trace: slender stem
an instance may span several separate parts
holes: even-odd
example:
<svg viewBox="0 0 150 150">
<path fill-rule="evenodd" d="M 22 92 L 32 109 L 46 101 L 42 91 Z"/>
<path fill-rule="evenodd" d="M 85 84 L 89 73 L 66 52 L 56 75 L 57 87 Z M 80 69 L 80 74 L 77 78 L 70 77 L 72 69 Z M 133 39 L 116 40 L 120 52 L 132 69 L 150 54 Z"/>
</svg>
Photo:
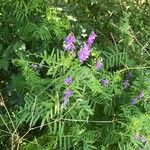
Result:
<svg viewBox="0 0 150 150">
<path fill-rule="evenodd" d="M 13 141 L 14 135 L 12 133 L 11 138 L 11 150 L 15 149 L 14 148 L 14 142 Z"/>
<path fill-rule="evenodd" d="M 3 118 L 1 114 L 0 115 L 0 116 L 4 124 L 10 133 L 11 135 L 12 133 L 10 129 L 7 124 Z"/>
<path fill-rule="evenodd" d="M 112 121 L 102 121 L 88 120 L 82 120 L 74 119 L 62 118 L 62 120 L 74 122 L 85 122 L 89 123 L 87 122 L 92 123 L 113 123 L 113 119 Z"/>
<path fill-rule="evenodd" d="M 117 74 L 118 72 L 118 74 L 128 70 L 132 70 L 145 69 L 150 69 L 150 66 L 143 67 L 141 66 L 136 66 L 138 67 L 130 68 L 126 68 L 116 72 Z"/>
<path fill-rule="evenodd" d="M 4 130 L 0 129 L 0 131 L 11 135 L 11 133 Z"/>
<path fill-rule="evenodd" d="M 0 92 L 0 97 L 3 103 L 3 105 L 6 111 L 9 118 L 11 122 L 12 126 L 14 129 L 15 131 L 15 126 L 13 122 L 10 114 L 4 102 L 4 100 L 1 93 Z"/>
</svg>

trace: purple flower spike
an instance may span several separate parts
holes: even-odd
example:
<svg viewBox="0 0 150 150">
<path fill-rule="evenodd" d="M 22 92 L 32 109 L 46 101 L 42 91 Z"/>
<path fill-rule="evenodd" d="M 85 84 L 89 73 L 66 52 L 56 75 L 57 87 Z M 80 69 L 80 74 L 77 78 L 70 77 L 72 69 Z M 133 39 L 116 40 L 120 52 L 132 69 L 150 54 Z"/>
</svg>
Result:
<svg viewBox="0 0 150 150">
<path fill-rule="evenodd" d="M 103 65 L 102 61 L 98 60 L 96 64 L 96 70 L 98 70 L 102 69 L 102 68 L 104 64 Z"/>
<path fill-rule="evenodd" d="M 69 101 L 69 99 L 73 94 L 72 90 L 68 89 L 64 92 L 63 102 L 61 106 L 61 109 L 65 109 Z"/>
<path fill-rule="evenodd" d="M 68 85 L 72 84 L 73 79 L 71 78 L 73 77 L 69 77 L 64 80 L 64 81 L 66 85 Z"/>
<path fill-rule="evenodd" d="M 81 64 L 89 58 L 91 52 L 90 48 L 92 45 L 97 35 L 96 36 L 95 32 L 92 32 L 89 36 L 87 41 L 88 42 L 84 44 L 81 48 L 78 53 L 78 58 Z"/>
<path fill-rule="evenodd" d="M 94 41 L 97 36 L 95 32 L 93 31 L 92 31 L 88 38 L 87 43 L 89 46 L 90 48 L 94 42 Z"/>
<path fill-rule="evenodd" d="M 123 85 L 124 90 L 125 89 L 129 87 L 130 86 L 128 78 L 127 80 L 124 80 Z"/>
<path fill-rule="evenodd" d="M 100 81 L 102 85 L 106 87 L 109 83 L 109 80 L 105 79 L 104 79 Z"/>
<path fill-rule="evenodd" d="M 137 97 L 137 99 L 142 99 L 144 96 L 144 92 L 142 91 Z"/>
<path fill-rule="evenodd" d="M 69 99 L 65 98 L 64 99 L 64 100 L 61 106 L 61 109 L 65 109 L 66 108 L 69 101 Z"/>
<path fill-rule="evenodd" d="M 129 102 L 133 105 L 135 105 L 137 103 L 137 99 L 133 99 Z"/>
<path fill-rule="evenodd" d="M 78 58 L 80 62 L 81 63 L 82 63 L 88 59 L 90 55 L 91 52 L 89 46 L 85 43 L 83 47 L 82 46 L 78 53 Z"/>
<path fill-rule="evenodd" d="M 75 49 L 75 45 L 74 44 L 76 41 L 76 39 L 74 35 L 70 33 L 66 38 L 65 40 L 64 49 L 67 51 L 71 51 L 69 50 L 73 51 Z"/>
<path fill-rule="evenodd" d="M 64 92 L 64 99 L 66 99 L 70 98 L 73 94 L 72 90 L 68 89 Z"/>
</svg>

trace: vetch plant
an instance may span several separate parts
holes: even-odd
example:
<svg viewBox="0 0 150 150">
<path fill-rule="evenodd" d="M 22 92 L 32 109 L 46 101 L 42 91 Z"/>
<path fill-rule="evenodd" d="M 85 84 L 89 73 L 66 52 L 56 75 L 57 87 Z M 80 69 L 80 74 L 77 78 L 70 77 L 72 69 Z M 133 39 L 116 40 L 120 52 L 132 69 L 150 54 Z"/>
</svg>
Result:
<svg viewBox="0 0 150 150">
<path fill-rule="evenodd" d="M 66 37 L 64 45 L 64 49 L 67 51 L 71 51 L 75 50 L 75 45 L 74 45 L 76 41 L 76 40 L 75 36 L 71 33 Z"/>
<path fill-rule="evenodd" d="M 129 87 L 130 87 L 130 80 L 131 80 L 133 76 L 132 72 L 128 72 L 128 75 L 127 73 L 126 78 L 123 82 L 123 88 L 126 89 Z"/>
<path fill-rule="evenodd" d="M 114 149 L 117 150 L 126 150 L 149 149 L 150 141 L 150 87 L 149 82 L 150 76 L 149 55 L 149 19 L 149 6 L 147 1 L 120 1 L 79 1 L 76 3 L 73 1 L 53 1 L 35 0 L 22 1 L 9 0 L 9 3 L 1 1 L 0 6 L 1 10 L 0 17 L 0 86 L 1 93 L 0 98 L 0 149 L 23 150 L 91 150 L 97 149 L 108 150 Z M 67 19 L 70 14 L 74 18 L 76 18 L 76 22 Z"/>
<path fill-rule="evenodd" d="M 70 76 L 68 77 L 64 80 L 64 82 L 67 86 L 68 85 L 72 84 L 73 80 L 74 79 Z"/>
<path fill-rule="evenodd" d="M 96 65 L 96 70 L 101 70 L 102 69 L 104 65 L 102 61 L 101 60 L 97 60 Z"/>
<path fill-rule="evenodd" d="M 78 53 L 78 57 L 81 64 L 87 60 L 89 58 L 91 51 L 88 45 L 85 43 L 83 46 L 83 48 L 82 46 Z"/>
<path fill-rule="evenodd" d="M 64 93 L 63 102 L 61 108 L 64 109 L 66 108 L 69 101 L 69 98 L 73 95 L 73 91 L 71 89 L 67 89 Z"/>
<path fill-rule="evenodd" d="M 87 44 L 89 45 L 90 48 L 92 46 L 97 36 L 95 32 L 93 31 L 92 31 L 89 36 L 87 40 Z"/>
<path fill-rule="evenodd" d="M 81 64 L 86 61 L 89 57 L 91 53 L 91 47 L 94 42 L 97 35 L 96 35 L 94 31 L 92 32 L 91 33 L 88 38 L 87 42 L 85 43 L 84 44 L 80 49 L 78 53 L 78 57 Z"/>
<path fill-rule="evenodd" d="M 131 104 L 134 105 L 137 103 L 139 102 L 137 101 L 140 101 L 143 97 L 144 99 L 144 92 L 143 91 L 137 96 L 135 96 L 137 97 L 131 100 Z"/>
<path fill-rule="evenodd" d="M 108 85 L 109 85 L 109 80 L 105 79 L 101 79 L 103 80 L 100 80 L 101 85 L 105 87 Z"/>
</svg>

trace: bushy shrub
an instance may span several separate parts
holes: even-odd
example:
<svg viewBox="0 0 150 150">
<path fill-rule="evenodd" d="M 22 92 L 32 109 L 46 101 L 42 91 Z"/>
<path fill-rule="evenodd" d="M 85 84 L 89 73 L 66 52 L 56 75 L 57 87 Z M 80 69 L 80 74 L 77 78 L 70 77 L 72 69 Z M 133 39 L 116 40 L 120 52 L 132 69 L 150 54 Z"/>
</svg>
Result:
<svg viewBox="0 0 150 150">
<path fill-rule="evenodd" d="M 84 1 L 51 1 L 39 0 L 19 1 L 14 0 L 4 1 L 0 3 L 1 12 L 0 16 L 1 20 L 0 25 L 0 57 L 1 81 L 0 85 L 1 89 L 0 96 L 0 125 L 1 149 L 46 150 L 51 150 L 55 149 L 66 150 L 76 149 L 85 150 L 100 149 L 104 150 L 111 149 L 118 150 L 149 149 L 150 145 L 150 92 L 149 39 L 149 35 L 150 31 L 149 26 L 149 1 L 129 1 L 124 0 L 118 1 L 98 1 L 94 0 Z"/>
</svg>

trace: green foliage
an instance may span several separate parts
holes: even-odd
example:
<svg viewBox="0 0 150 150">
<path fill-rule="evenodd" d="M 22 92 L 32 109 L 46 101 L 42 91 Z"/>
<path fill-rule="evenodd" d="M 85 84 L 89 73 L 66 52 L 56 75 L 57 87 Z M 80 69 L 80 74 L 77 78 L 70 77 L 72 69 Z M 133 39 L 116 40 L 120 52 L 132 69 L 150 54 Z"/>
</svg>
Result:
<svg viewBox="0 0 150 150">
<path fill-rule="evenodd" d="M 148 0 L 129 1 L 127 0 L 100 1 L 96 0 L 66 0 L 60 1 L 51 0 L 47 1 L 43 0 L 9 0 L 7 1 L 1 0 L 0 5 L 1 10 L 0 15 L 0 120 L 0 145 L 1 149 L 24 150 L 90 150 L 98 149 L 107 150 L 132 150 L 141 147 L 145 150 L 148 150 L 150 146 L 150 110 L 150 64 L 149 60 L 150 56 L 149 43 L 150 23 L 149 19 L 150 13 L 150 4 Z M 85 63 L 81 64 L 78 59 L 78 52 L 84 41 L 88 38 L 87 36 L 92 30 L 96 32 L 97 36 L 95 44 L 91 49 L 91 55 Z M 63 51 L 64 38 L 72 31 L 76 37 L 76 48 L 74 52 Z M 64 103 L 64 93 L 66 89 L 71 89 L 74 93 L 69 99 L 65 108 L 62 107 Z M 100 70 L 96 70 L 96 61 L 101 59 L 104 65 Z M 70 76 L 73 78 L 72 84 L 66 85 L 63 81 Z M 130 87 L 124 88 L 124 82 L 129 79 Z M 146 142 L 134 138 L 137 135 L 144 138 Z M 101 84 L 104 79 L 109 81 L 108 85 Z M 138 98 L 142 92 L 145 96 Z M 137 100 L 135 104 L 131 104 L 133 100 Z M 130 78 L 127 76 L 132 72 Z"/>
</svg>

